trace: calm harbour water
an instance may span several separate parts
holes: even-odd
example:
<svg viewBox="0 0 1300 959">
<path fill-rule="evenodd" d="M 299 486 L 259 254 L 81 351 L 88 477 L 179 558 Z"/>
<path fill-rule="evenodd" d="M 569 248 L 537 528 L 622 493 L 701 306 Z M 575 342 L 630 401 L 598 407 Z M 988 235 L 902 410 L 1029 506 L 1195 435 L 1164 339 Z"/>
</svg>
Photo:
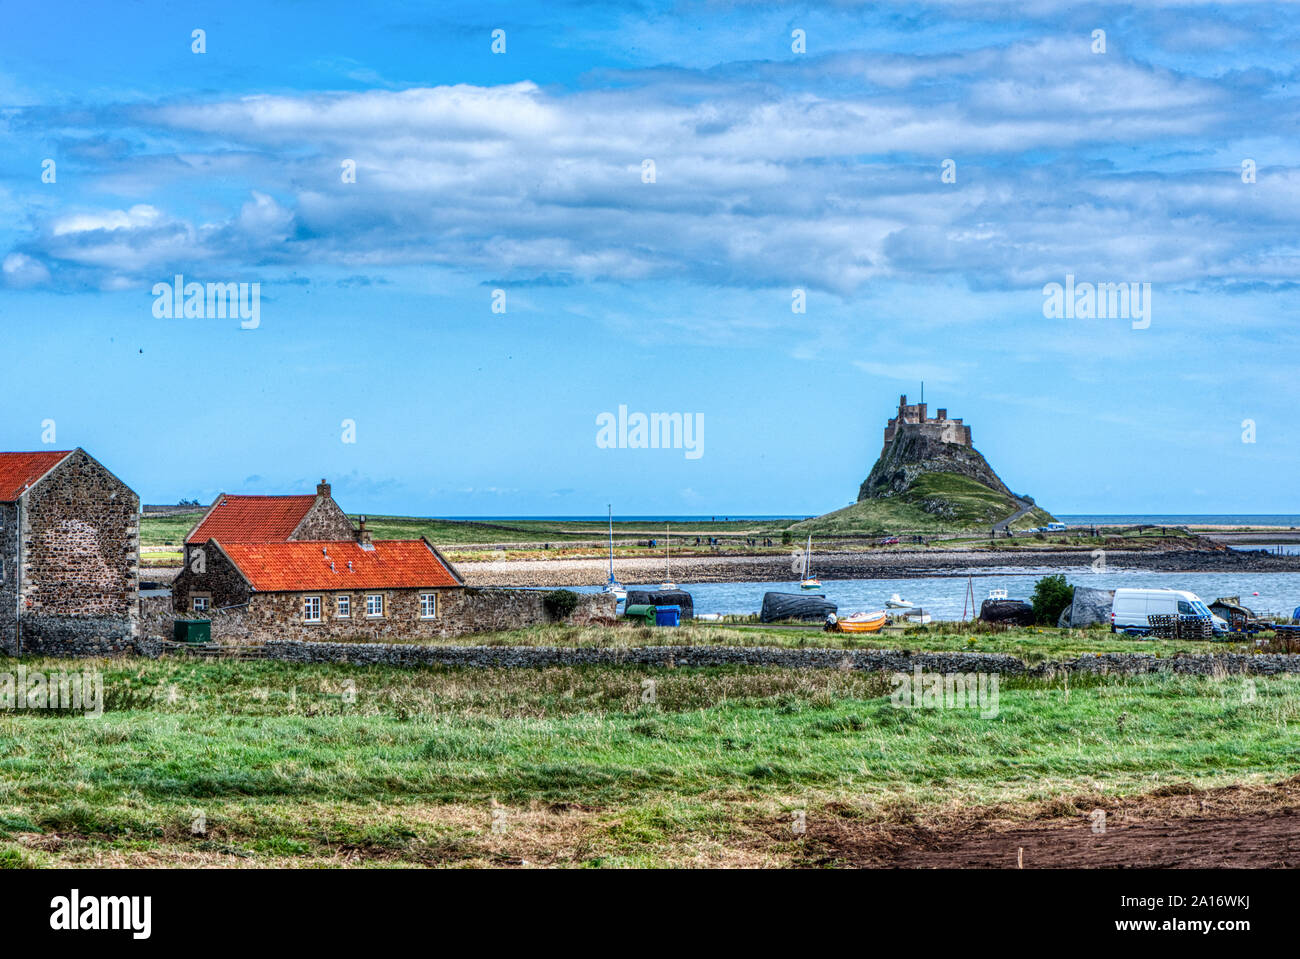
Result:
<svg viewBox="0 0 1300 959">
<path fill-rule="evenodd" d="M 1193 591 L 1208 603 L 1221 596 L 1239 596 L 1242 603 L 1261 615 L 1271 613 L 1288 617 L 1300 603 L 1300 573 L 1177 573 L 1114 569 L 1099 573 L 1046 569 L 1026 571 L 1018 568 L 1013 571 L 983 570 L 972 577 L 976 611 L 991 589 L 1006 589 L 1011 598 L 1028 599 L 1038 578 L 1049 573 L 1064 572 L 1073 585 L 1109 589 L 1124 587 L 1175 588 Z M 894 592 L 941 620 L 960 620 L 968 583 L 967 574 L 956 576 L 825 581 L 820 592 L 837 605 L 841 614 L 880 609 Z M 696 613 L 742 614 L 757 613 L 761 606 L 763 594 L 768 591 L 799 593 L 797 582 L 744 582 L 736 583 L 678 584 L 692 595 Z M 598 587 L 583 588 L 578 591 L 593 592 Z"/>
</svg>

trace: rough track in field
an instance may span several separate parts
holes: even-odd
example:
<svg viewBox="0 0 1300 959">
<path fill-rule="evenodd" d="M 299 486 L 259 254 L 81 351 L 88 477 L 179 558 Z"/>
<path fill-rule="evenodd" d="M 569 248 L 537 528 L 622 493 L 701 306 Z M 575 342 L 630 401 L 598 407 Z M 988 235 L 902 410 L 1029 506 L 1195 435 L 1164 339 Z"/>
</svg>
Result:
<svg viewBox="0 0 1300 959">
<path fill-rule="evenodd" d="M 945 823 L 900 822 L 869 825 L 849 819 L 808 817 L 802 865 L 880 868 L 1017 868 L 1022 854 L 1024 868 L 1300 868 L 1300 781 L 1299 777 L 1270 786 L 1236 786 L 1204 791 L 1181 787 L 1121 800 L 1092 797 L 1072 799 L 1063 805 L 1078 811 L 1068 816 L 1054 815 L 1050 803 L 1034 822 L 1001 818 L 979 819 L 977 810 Z M 1093 808 L 1106 810 L 1105 831 L 1093 832 Z M 1005 817 L 1009 809 L 991 811 Z"/>
</svg>

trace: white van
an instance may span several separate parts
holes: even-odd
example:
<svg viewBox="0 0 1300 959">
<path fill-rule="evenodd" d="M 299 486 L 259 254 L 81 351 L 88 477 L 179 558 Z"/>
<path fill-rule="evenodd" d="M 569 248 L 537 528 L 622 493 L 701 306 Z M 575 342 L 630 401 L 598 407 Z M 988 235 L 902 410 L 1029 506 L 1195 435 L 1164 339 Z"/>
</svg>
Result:
<svg viewBox="0 0 1300 959">
<path fill-rule="evenodd" d="M 1195 616 L 1211 621 L 1212 615 L 1202 600 L 1195 594 L 1189 591 L 1158 588 L 1117 588 L 1114 595 L 1111 618 L 1113 631 L 1124 631 L 1144 634 L 1150 631 L 1148 616 L 1157 614 Z"/>
</svg>

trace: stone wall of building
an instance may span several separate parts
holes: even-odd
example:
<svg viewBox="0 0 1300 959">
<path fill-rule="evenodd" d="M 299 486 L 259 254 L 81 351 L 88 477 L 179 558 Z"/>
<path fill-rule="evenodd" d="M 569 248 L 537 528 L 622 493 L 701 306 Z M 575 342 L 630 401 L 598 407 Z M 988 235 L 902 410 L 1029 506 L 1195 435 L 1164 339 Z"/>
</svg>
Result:
<svg viewBox="0 0 1300 959">
<path fill-rule="evenodd" d="M 249 593 L 241 606 L 230 602 L 214 603 L 210 613 L 194 614 L 188 598 L 193 592 L 181 593 L 174 583 L 173 596 L 143 599 L 141 635 L 169 639 L 176 618 L 206 618 L 212 620 L 212 638 L 216 643 L 253 644 L 274 640 L 369 642 L 433 640 L 472 633 L 516 629 L 551 621 L 543 605 L 544 591 L 500 588 L 464 588 L 354 591 L 314 591 L 295 593 Z M 565 622 L 577 625 L 616 622 L 616 600 L 607 594 L 580 594 L 579 604 Z M 419 595 L 430 591 L 439 595 L 437 617 L 429 620 L 419 618 Z M 369 619 L 365 614 L 365 597 L 372 592 L 384 595 L 385 616 Z M 305 622 L 303 615 L 305 596 L 320 596 L 323 616 L 320 622 Z M 350 614 L 346 619 L 335 615 L 338 596 L 350 598 Z M 209 575 L 220 567 L 208 564 Z M 224 601 L 235 597 L 221 594 Z"/>
<path fill-rule="evenodd" d="M 252 594 L 247 611 L 247 632 L 253 641 L 289 639 L 311 641 L 336 640 L 378 642 L 386 640 L 432 640 L 478 632 L 517 629 L 551 621 L 543 605 L 544 591 L 517 589 L 448 588 L 444 589 L 420 589 Z M 616 600 L 604 594 L 580 594 L 579 605 L 566 622 L 581 624 L 616 621 Z M 419 596 L 429 591 L 438 594 L 437 616 L 431 620 L 420 618 Z M 321 596 L 322 620 L 315 624 L 303 619 L 304 597 Z M 385 615 L 379 618 L 366 617 L 365 596 L 375 593 L 383 594 Z M 351 614 L 346 619 L 334 615 L 340 595 L 349 597 Z"/>
<path fill-rule="evenodd" d="M 18 550 L 17 505 L 13 503 L 0 503 L 0 652 L 11 655 L 17 652 L 17 560 Z"/>
<path fill-rule="evenodd" d="M 973 447 L 970 427 L 963 424 L 962 418 L 949 419 L 946 409 L 939 409 L 935 417 L 928 417 L 928 403 L 908 404 L 906 395 L 902 395 L 896 416 L 888 420 L 883 436 L 882 456 L 899 433 L 912 432 L 938 442 L 950 443 L 967 447 Z"/>
<path fill-rule="evenodd" d="M 232 645 L 246 645 L 254 642 L 249 636 L 245 607 L 211 610 L 207 613 L 197 614 L 187 611 L 177 612 L 173 607 L 173 598 L 166 596 L 141 597 L 139 634 L 142 640 L 173 640 L 174 622 L 178 619 L 206 619 L 210 621 L 210 634 L 213 642 Z"/>
<path fill-rule="evenodd" d="M 49 652 L 62 631 L 71 647 L 101 641 L 111 647 L 134 638 L 138 630 L 139 527 L 137 495 L 85 452 L 77 450 L 23 494 L 19 505 L 18 530 L 22 554 L 17 599 L 19 614 L 19 650 L 24 653 L 39 647 Z"/>
<path fill-rule="evenodd" d="M 209 611 L 244 606 L 249 600 L 251 592 L 247 582 L 216 544 L 206 543 L 192 547 L 187 564 L 172 582 L 172 603 L 175 613 L 181 616 L 193 616 L 193 600 L 196 595 L 209 597 Z"/>
<path fill-rule="evenodd" d="M 331 486 L 323 481 L 317 488 L 317 499 L 292 536 L 292 540 L 351 540 L 355 538 L 355 530 L 350 519 L 331 497 Z"/>
<path fill-rule="evenodd" d="M 138 652 L 139 624 L 138 617 L 31 616 L 25 615 L 21 619 L 20 646 L 21 655 L 71 657 L 127 655 Z"/>
</svg>

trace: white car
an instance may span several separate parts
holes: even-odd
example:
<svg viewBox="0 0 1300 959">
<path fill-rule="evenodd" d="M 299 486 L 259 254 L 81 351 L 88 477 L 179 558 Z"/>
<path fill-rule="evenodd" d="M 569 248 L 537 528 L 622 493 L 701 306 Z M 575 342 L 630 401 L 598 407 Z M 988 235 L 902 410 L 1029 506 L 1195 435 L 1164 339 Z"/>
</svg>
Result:
<svg viewBox="0 0 1300 959">
<path fill-rule="evenodd" d="M 1188 591 L 1162 588 L 1118 588 L 1115 592 L 1111 613 L 1112 631 L 1146 634 L 1150 631 L 1148 615 L 1171 615 L 1196 616 L 1212 621 L 1212 614 L 1202 600 L 1194 593 Z"/>
</svg>

